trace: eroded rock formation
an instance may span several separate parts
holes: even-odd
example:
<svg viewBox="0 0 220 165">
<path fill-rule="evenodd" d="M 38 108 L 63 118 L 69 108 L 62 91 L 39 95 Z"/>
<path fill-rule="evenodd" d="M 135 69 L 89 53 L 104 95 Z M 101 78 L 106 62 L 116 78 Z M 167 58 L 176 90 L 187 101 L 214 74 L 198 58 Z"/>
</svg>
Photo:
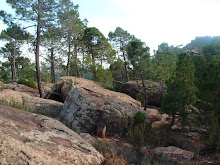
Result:
<svg viewBox="0 0 220 165">
<path fill-rule="evenodd" d="M 95 92 L 94 90 L 90 90 L 86 88 L 75 88 L 71 89 L 64 103 L 63 111 L 62 109 L 61 114 L 61 121 L 67 125 L 70 128 L 77 131 L 83 132 L 96 133 L 97 129 L 97 123 L 103 123 L 106 127 L 106 135 L 122 134 L 132 127 L 133 118 L 136 112 L 140 111 L 147 116 L 147 120 L 146 122 L 150 123 L 146 112 L 142 110 L 138 107 L 130 103 L 125 101 L 125 102 L 121 100 L 116 97 L 111 97 L 100 92 Z"/>
<path fill-rule="evenodd" d="M 50 165 L 55 164 L 83 164 L 87 165 L 92 164 L 101 164 L 104 160 L 103 156 L 88 143 L 85 141 L 77 134 L 65 126 L 60 122 L 56 120 L 40 115 L 31 113 L 6 106 L 0 105 L 0 161 L 3 164 L 46 164 Z"/>
<path fill-rule="evenodd" d="M 45 115 L 50 117 L 59 118 L 59 115 L 63 107 L 63 103 L 57 102 L 58 101 L 44 99 L 37 97 L 30 96 L 29 94 L 21 92 L 14 91 L 9 89 L 6 89 L 0 92 L 0 101 L 5 103 L 6 104 L 14 106 L 32 112 Z"/>
<path fill-rule="evenodd" d="M 159 88 L 160 88 L 160 84 L 155 82 L 149 83 L 151 82 L 146 81 L 145 83 L 147 94 L 148 100 L 148 104 L 151 105 L 156 106 L 160 106 L 162 104 L 163 94 Z M 121 92 L 122 92 L 130 96 L 135 99 L 137 99 L 139 93 L 140 94 L 141 94 L 143 98 L 144 94 L 144 93 L 141 81 L 130 81 L 122 85 L 122 87 Z"/>
<path fill-rule="evenodd" d="M 110 97 L 114 99 L 117 99 L 122 101 L 133 105 L 139 107 L 141 106 L 140 102 L 135 100 L 131 97 L 125 94 L 112 91 L 105 89 L 100 85 L 97 83 L 93 81 L 75 77 L 68 76 L 66 77 L 62 77 L 57 83 L 53 85 L 52 90 L 52 91 L 56 93 L 60 93 L 62 97 L 62 98 L 64 102 L 70 90 L 74 88 L 84 88 L 99 94 Z"/>
</svg>

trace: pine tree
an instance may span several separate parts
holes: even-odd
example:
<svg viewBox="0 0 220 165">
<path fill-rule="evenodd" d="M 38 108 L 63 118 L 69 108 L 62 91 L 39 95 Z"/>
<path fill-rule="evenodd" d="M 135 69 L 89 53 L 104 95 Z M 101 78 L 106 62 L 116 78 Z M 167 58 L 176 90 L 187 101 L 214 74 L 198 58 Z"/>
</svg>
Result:
<svg viewBox="0 0 220 165">
<path fill-rule="evenodd" d="M 150 56 L 149 49 L 150 51 L 149 47 L 146 47 L 145 44 L 138 39 L 133 39 L 133 40 L 129 42 L 126 49 L 128 54 L 128 56 L 133 66 L 133 70 L 137 76 L 138 74 L 140 79 L 141 79 L 143 88 L 144 96 L 144 110 L 146 110 L 148 103 L 148 99 L 145 82 L 145 79 L 148 79 L 150 75 L 151 69 Z"/>
<path fill-rule="evenodd" d="M 14 21 L 10 21 L 13 20 L 17 20 L 21 22 L 21 23 L 26 22 L 30 23 L 30 27 L 36 27 L 36 45 L 35 52 L 36 64 L 37 82 L 40 96 L 42 96 L 42 91 L 43 93 L 41 80 L 40 63 L 39 57 L 40 55 L 40 51 L 41 35 L 43 31 L 43 29 L 45 30 L 50 25 L 56 22 L 56 12 L 55 12 L 58 6 L 55 0 L 32 0 L 34 1 L 25 0 L 19 1 L 21 0 L 7 0 L 7 3 L 14 9 L 16 13 L 16 17 L 12 19 L 9 21 L 5 18 L 12 18 L 11 14 L 6 14 L 6 12 L 2 11 L 0 13 L 1 16 L 4 16 L 4 20 L 7 20 L 4 22 L 10 24 Z M 32 22 L 33 24 L 32 26 L 31 24 Z"/>
<path fill-rule="evenodd" d="M 194 65 L 192 60 L 190 56 L 189 55 L 185 53 L 181 53 L 179 57 L 179 62 L 178 60 L 176 71 L 167 83 L 167 93 L 164 97 L 163 103 L 162 106 L 162 110 L 167 113 L 172 115 L 172 121 L 171 125 L 173 125 L 174 124 L 175 116 L 176 115 L 178 114 L 181 119 L 183 125 L 187 124 L 188 116 L 189 112 L 190 114 L 191 106 L 195 103 L 196 99 L 196 88 L 194 84 L 195 76 L 194 78 L 195 70 Z"/>
<path fill-rule="evenodd" d="M 126 47 L 131 40 L 134 36 L 130 35 L 130 33 L 126 32 L 128 31 L 121 29 L 123 28 L 117 27 L 114 32 L 109 32 L 108 36 L 114 48 L 118 51 L 122 53 L 122 56 L 124 61 L 125 77 L 124 82 L 125 82 L 129 81 L 128 68 L 128 61 L 127 61 L 128 59 L 126 49 Z"/>
<path fill-rule="evenodd" d="M 30 34 L 20 28 L 18 25 L 14 24 L 12 26 L 7 28 L 7 29 L 2 31 L 0 35 L 0 39 L 5 41 L 8 42 L 5 46 L 6 47 L 3 47 L 1 51 L 6 55 L 9 54 L 7 57 L 11 63 L 12 78 L 14 81 L 16 77 L 17 79 L 17 70 L 18 68 L 16 66 L 16 59 L 20 54 L 19 48 L 21 47 L 25 40 L 27 40 L 31 38 Z"/>
</svg>

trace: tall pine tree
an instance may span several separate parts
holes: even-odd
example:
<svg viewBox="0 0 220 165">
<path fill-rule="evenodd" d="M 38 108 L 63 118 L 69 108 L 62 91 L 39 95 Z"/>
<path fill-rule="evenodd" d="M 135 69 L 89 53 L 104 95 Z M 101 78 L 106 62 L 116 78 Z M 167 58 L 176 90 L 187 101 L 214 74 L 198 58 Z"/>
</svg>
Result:
<svg viewBox="0 0 220 165">
<path fill-rule="evenodd" d="M 176 71 L 167 83 L 167 93 L 164 97 L 163 103 L 162 106 L 162 110 L 167 113 L 172 115 L 172 121 L 171 125 L 173 125 L 174 124 L 175 116 L 176 115 L 178 114 L 181 119 L 182 124 L 186 126 L 187 122 L 188 116 L 191 110 L 191 106 L 195 103 L 196 99 L 196 88 L 194 84 L 195 76 L 194 78 L 195 72 L 195 70 L 193 62 L 191 58 L 188 54 L 184 53 L 181 53 L 179 57 L 179 61 L 177 62 L 177 66 Z"/>
</svg>

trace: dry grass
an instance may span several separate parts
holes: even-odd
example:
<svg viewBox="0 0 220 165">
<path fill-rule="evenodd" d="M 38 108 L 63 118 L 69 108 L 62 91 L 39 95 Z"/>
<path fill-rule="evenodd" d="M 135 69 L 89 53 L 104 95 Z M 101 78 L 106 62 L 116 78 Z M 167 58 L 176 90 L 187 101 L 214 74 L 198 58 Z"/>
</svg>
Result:
<svg viewBox="0 0 220 165">
<path fill-rule="evenodd" d="M 104 161 L 105 165 L 127 165 L 128 163 L 124 158 L 122 155 L 117 155 L 116 152 L 111 149 L 109 150 L 111 151 L 109 151 L 105 153 L 104 152 L 105 162 Z"/>
</svg>

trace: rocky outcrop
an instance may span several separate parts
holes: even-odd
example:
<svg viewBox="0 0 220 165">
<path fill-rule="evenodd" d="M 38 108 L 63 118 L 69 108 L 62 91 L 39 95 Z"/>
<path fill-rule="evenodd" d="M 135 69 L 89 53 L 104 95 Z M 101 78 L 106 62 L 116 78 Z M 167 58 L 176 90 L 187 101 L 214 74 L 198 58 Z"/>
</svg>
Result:
<svg viewBox="0 0 220 165">
<path fill-rule="evenodd" d="M 19 84 L 15 82 L 10 82 L 12 83 L 7 84 L 10 89 L 15 91 L 20 92 L 26 93 L 30 95 L 35 97 L 39 97 L 39 93 L 37 88 L 32 88 L 27 86 L 23 84 Z"/>
<path fill-rule="evenodd" d="M 3 82 L 0 81 L 0 90 L 3 89 L 4 85 L 5 86 Z"/>
<path fill-rule="evenodd" d="M 12 82 L 8 84 L 3 84 L 1 81 L 0 84 L 0 89 L 4 87 L 5 89 L 9 89 L 19 92 L 27 93 L 28 94 L 35 97 L 39 97 L 39 95 L 40 97 L 39 92 L 37 88 L 32 88 L 27 86 L 23 84 L 19 84 L 15 82 Z M 52 83 L 48 83 L 42 82 L 42 86 L 43 92 L 49 90 L 51 90 L 51 88 L 53 85 Z"/>
<path fill-rule="evenodd" d="M 186 133 L 181 133 L 170 138 L 175 146 L 177 146 L 183 149 L 190 151 L 199 155 L 206 155 L 212 153 L 214 150 L 214 148 L 210 146 L 207 145 L 203 139 L 207 139 L 208 135 L 205 135 L 205 136 L 197 132 L 190 132 Z"/>
<path fill-rule="evenodd" d="M 169 119 L 169 115 L 168 115 L 164 113 L 160 113 L 158 109 L 152 108 L 147 108 L 147 110 L 146 111 L 152 123 L 152 127 L 162 127 L 166 125 L 168 125 L 171 123 L 166 119 Z"/>
<path fill-rule="evenodd" d="M 70 128 L 77 131 L 83 132 L 96 133 L 97 131 L 97 126 L 100 122 L 106 126 L 106 135 L 113 135 L 118 134 L 120 135 L 126 131 L 130 127 L 132 127 L 132 123 L 133 117 L 136 112 L 140 111 L 147 116 L 146 111 L 144 111 L 130 103 L 121 101 L 121 100 L 114 97 L 111 97 L 107 95 L 102 94 L 99 92 L 95 92 L 91 90 L 83 88 L 75 88 L 71 89 L 64 103 L 64 107 L 60 114 L 62 123 L 63 122 Z M 147 117 L 147 121 L 149 124 L 149 118 Z"/>
<path fill-rule="evenodd" d="M 14 91 L 9 89 L 7 89 L 0 92 L 0 101 L 13 106 L 17 107 L 21 109 L 24 109 L 28 111 L 36 113 L 45 115 L 51 117 L 58 118 L 61 111 L 63 107 L 63 103 L 57 102 L 53 100 L 49 100 L 36 97 L 33 97 L 26 93 Z"/>
<path fill-rule="evenodd" d="M 62 77 L 58 82 L 53 85 L 52 90 L 52 91 L 56 93 L 60 93 L 62 97 L 62 98 L 64 102 L 70 90 L 74 88 L 85 88 L 91 91 L 93 91 L 102 95 L 110 97 L 114 99 L 117 99 L 122 101 L 126 103 L 132 104 L 132 105 L 140 107 L 141 106 L 140 102 L 135 100 L 129 96 L 125 94 L 112 91 L 105 89 L 100 85 L 97 83 L 93 81 L 75 77 L 68 76 L 66 77 Z"/>
<path fill-rule="evenodd" d="M 94 144 L 96 141 L 96 139 L 88 133 L 80 133 L 80 136 L 86 141 L 91 144 Z"/>
<path fill-rule="evenodd" d="M 50 90 L 51 90 L 51 89 L 54 84 L 52 83 L 50 83 L 42 82 L 42 87 L 44 92 Z"/>
<path fill-rule="evenodd" d="M 85 141 L 77 134 L 65 126 L 60 122 L 56 120 L 40 115 L 34 114 L 24 111 L 16 109 L 11 107 L 5 106 L 0 105 L 0 160 L 1 164 L 46 164 L 50 165 L 55 164 L 83 164 L 87 165 L 92 164 L 101 164 L 104 160 L 103 156 L 88 143 Z"/>
<path fill-rule="evenodd" d="M 156 106 L 160 106 L 162 104 L 163 94 L 159 88 L 160 84 L 155 82 L 153 82 L 145 81 L 146 91 L 147 91 L 148 103 L 150 105 Z M 141 81 L 130 81 L 122 85 L 122 87 L 121 92 L 126 94 L 130 96 L 135 99 L 137 99 L 138 94 L 141 94 L 143 98 L 144 94 L 143 89 Z"/>
<path fill-rule="evenodd" d="M 194 154 L 193 153 L 189 151 L 183 150 L 179 148 L 171 146 L 167 147 L 158 147 L 154 149 L 153 150 L 154 155 L 159 159 L 167 161 L 177 163 L 175 164 L 184 163 L 184 161 L 187 165 L 187 161 L 190 161 L 194 156 Z"/>
</svg>

